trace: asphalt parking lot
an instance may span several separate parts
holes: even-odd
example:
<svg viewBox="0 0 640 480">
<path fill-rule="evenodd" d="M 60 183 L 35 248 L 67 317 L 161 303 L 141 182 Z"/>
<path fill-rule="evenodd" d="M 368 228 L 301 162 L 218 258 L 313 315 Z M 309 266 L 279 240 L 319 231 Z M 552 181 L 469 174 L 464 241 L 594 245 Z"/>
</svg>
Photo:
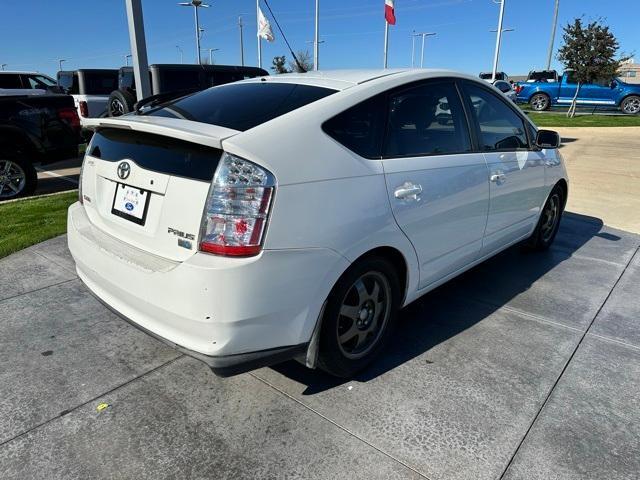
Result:
<svg viewBox="0 0 640 480">
<path fill-rule="evenodd" d="M 426 296 L 402 312 L 400 327 L 387 354 L 354 381 L 340 382 L 292 362 L 227 379 L 215 378 L 202 363 L 184 356 L 140 332 L 101 306 L 79 282 L 62 236 L 0 260 L 0 390 L 0 468 L 5 479 L 53 478 L 259 478 L 604 479 L 636 479 L 640 470 L 640 297 L 640 236 L 605 227 L 597 218 L 567 213 L 554 247 L 547 253 L 524 253 L 515 247 Z"/>
</svg>

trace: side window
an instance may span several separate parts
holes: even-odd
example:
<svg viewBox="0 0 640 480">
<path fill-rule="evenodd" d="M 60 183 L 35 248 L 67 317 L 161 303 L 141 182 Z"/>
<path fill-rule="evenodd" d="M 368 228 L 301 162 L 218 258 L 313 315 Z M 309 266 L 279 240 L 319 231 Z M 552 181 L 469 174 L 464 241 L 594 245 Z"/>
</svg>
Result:
<svg viewBox="0 0 640 480">
<path fill-rule="evenodd" d="M 498 81 L 493 85 L 497 88 L 502 92 L 505 93 L 509 92 L 512 89 L 510 84 L 508 82 L 502 81 Z"/>
<path fill-rule="evenodd" d="M 471 142 L 464 112 L 457 90 L 453 82 L 445 83 L 428 83 L 390 95 L 389 100 L 389 120 L 384 152 L 384 156 L 416 156 L 436 154 L 447 154 L 467 152 L 471 150 Z"/>
<path fill-rule="evenodd" d="M 5 89 L 19 89 L 23 88 L 20 79 L 19 75 L 15 74 L 0 74 L 0 88 Z"/>
<path fill-rule="evenodd" d="M 58 76 L 58 85 L 63 88 L 64 92 L 70 94 L 78 94 L 78 79 L 77 74 L 69 72 L 70 73 L 60 73 Z"/>
<path fill-rule="evenodd" d="M 465 89 L 473 107 L 472 111 L 478 126 L 480 135 L 480 146 L 482 151 L 511 150 L 528 149 L 528 142 L 523 119 L 510 107 L 493 93 L 478 86 L 467 84 Z"/>
<path fill-rule="evenodd" d="M 385 115 L 385 95 L 379 95 L 354 106 L 329 120 L 323 124 L 323 131 L 350 150 L 365 158 L 380 158 L 381 152 Z"/>
<path fill-rule="evenodd" d="M 569 71 L 564 73 L 565 81 L 566 84 L 577 84 L 577 81 L 575 77 L 575 72 L 573 71 Z"/>
</svg>

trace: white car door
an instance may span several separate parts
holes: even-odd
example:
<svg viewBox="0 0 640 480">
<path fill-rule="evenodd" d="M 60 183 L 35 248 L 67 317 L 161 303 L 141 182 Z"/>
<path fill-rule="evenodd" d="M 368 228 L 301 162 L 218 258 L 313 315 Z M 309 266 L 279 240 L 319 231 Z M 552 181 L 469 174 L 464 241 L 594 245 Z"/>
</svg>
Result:
<svg viewBox="0 0 640 480">
<path fill-rule="evenodd" d="M 510 103 L 488 88 L 475 83 L 465 82 L 464 89 L 474 122 L 481 149 L 484 153 L 489 170 L 490 190 L 490 205 L 483 250 L 483 255 L 492 252 L 527 235 L 533 230 L 546 194 L 544 156 L 539 152 L 532 150 L 525 121 Z"/>
<path fill-rule="evenodd" d="M 395 219 L 414 246 L 420 263 L 420 278 L 419 287 L 423 288 L 459 270 L 479 257 L 488 212 L 489 196 L 488 169 L 483 155 L 474 151 L 468 122 L 455 80 L 438 80 L 422 82 L 390 93 L 388 97 L 388 119 L 383 152 L 383 164 L 389 197 Z"/>
</svg>

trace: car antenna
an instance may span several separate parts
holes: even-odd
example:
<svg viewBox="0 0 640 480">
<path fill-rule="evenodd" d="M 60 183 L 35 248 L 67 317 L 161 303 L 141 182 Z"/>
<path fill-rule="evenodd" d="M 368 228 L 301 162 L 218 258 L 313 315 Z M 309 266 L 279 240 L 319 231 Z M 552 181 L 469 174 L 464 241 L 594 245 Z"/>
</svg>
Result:
<svg viewBox="0 0 640 480">
<path fill-rule="evenodd" d="M 277 27 L 281 34 L 290 52 L 293 57 L 296 64 L 298 68 L 301 73 L 306 73 L 307 71 L 300 63 L 297 57 L 293 51 L 283 31 L 280 26 L 278 21 L 270 7 L 267 0 L 263 0 L 275 22 Z"/>
</svg>

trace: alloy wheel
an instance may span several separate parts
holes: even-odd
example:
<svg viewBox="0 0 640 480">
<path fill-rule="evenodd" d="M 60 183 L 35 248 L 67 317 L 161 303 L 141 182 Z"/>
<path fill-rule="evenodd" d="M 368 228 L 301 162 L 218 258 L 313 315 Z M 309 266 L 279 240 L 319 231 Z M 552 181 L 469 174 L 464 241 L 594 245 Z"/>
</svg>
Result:
<svg viewBox="0 0 640 480">
<path fill-rule="evenodd" d="M 635 97 L 628 99 L 625 103 L 623 109 L 624 113 L 631 114 L 635 114 L 640 113 L 640 97 Z"/>
<path fill-rule="evenodd" d="M 541 226 L 541 235 L 544 242 L 548 242 L 553 237 L 560 215 L 560 200 L 558 194 L 553 194 L 549 199 L 543 212 L 543 222 Z"/>
<path fill-rule="evenodd" d="M 120 116 L 124 115 L 124 106 L 122 102 L 118 99 L 116 98 L 111 101 L 111 112 L 112 116 Z"/>
<path fill-rule="evenodd" d="M 535 95 L 531 100 L 531 105 L 534 110 L 539 111 L 545 111 L 548 105 L 548 101 L 547 98 L 543 95 Z"/>
<path fill-rule="evenodd" d="M 27 181 L 26 174 L 22 167 L 18 164 L 9 160 L 0 160 L 0 199 L 8 199 L 18 196 L 24 189 Z"/>
<path fill-rule="evenodd" d="M 378 343 L 389 319 L 391 311 L 391 287 L 387 278 L 382 274 L 373 271 L 364 274 L 355 281 L 343 299 L 340 310 L 336 333 L 340 350 L 345 357 L 353 360 L 361 358 L 368 354 Z"/>
</svg>

